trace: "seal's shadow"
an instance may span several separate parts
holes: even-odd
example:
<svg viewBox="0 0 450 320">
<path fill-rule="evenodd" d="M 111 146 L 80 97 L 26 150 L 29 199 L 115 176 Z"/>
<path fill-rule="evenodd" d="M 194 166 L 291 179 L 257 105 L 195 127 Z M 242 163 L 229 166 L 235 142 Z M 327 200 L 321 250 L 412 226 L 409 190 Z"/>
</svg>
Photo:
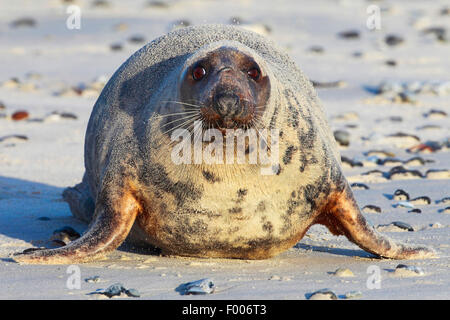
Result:
<svg viewBox="0 0 450 320">
<path fill-rule="evenodd" d="M 357 249 L 353 250 L 354 249 L 333 248 L 322 246 L 306 245 L 308 244 L 296 243 L 295 248 L 319 252 L 324 252 L 336 255 L 352 257 L 356 257 L 373 259 L 378 257 L 370 253 L 366 252 L 361 249 Z"/>
<path fill-rule="evenodd" d="M 59 229 L 65 226 L 70 226 L 81 234 L 87 229 L 88 225 L 72 216 L 68 205 L 62 198 L 62 193 L 65 187 L 59 187 L 37 182 L 2 176 L 0 176 L 0 243 L 5 242 L 15 242 L 14 239 L 26 241 L 34 246 L 41 247 L 55 248 L 51 244 L 50 238 L 55 230 Z M 152 248 L 145 248 L 135 247 L 125 242 L 117 250 L 145 254 L 159 254 L 158 249 Z M 24 246 L 22 250 L 28 248 Z"/>
</svg>

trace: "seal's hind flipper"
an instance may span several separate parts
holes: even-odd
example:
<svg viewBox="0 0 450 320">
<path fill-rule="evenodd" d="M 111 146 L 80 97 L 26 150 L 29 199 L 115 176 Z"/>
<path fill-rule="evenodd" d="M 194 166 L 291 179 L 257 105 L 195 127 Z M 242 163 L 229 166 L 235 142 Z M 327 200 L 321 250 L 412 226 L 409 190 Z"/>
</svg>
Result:
<svg viewBox="0 0 450 320">
<path fill-rule="evenodd" d="M 426 247 L 410 246 L 398 243 L 382 235 L 372 228 L 361 213 L 357 205 L 352 192 L 347 184 L 344 191 L 333 194 L 331 194 L 326 205 L 318 218 L 315 222 L 327 226 L 331 233 L 335 235 L 344 235 L 351 241 L 363 249 L 380 257 L 396 259 L 420 259 L 431 258 L 436 256 L 435 252 L 431 249 Z"/>
<path fill-rule="evenodd" d="M 12 257 L 16 262 L 27 264 L 71 264 L 91 261 L 99 258 L 118 247 L 126 238 L 135 220 L 136 216 L 141 209 L 140 205 L 133 195 L 129 192 L 104 192 L 100 197 L 95 210 L 94 218 L 87 232 L 80 238 L 61 248 L 35 251 L 25 254 L 20 254 Z"/>
<path fill-rule="evenodd" d="M 95 203 L 93 198 L 90 192 L 89 187 L 84 177 L 83 181 L 73 187 L 69 187 L 64 190 L 62 195 L 64 200 L 68 203 L 71 211 L 74 217 L 85 222 L 89 223 L 92 219 L 95 209 Z"/>
</svg>

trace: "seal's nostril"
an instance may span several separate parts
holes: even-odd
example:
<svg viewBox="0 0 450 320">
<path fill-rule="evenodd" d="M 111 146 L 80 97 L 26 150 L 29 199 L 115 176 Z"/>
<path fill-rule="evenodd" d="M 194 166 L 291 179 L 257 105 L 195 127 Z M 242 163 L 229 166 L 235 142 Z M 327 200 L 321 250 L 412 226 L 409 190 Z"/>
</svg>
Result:
<svg viewBox="0 0 450 320">
<path fill-rule="evenodd" d="M 216 95 L 215 103 L 216 109 L 219 114 L 223 116 L 226 115 L 233 115 L 238 111 L 239 105 L 240 100 L 238 95 L 230 93 L 225 93 L 227 94 L 220 94 Z"/>
</svg>

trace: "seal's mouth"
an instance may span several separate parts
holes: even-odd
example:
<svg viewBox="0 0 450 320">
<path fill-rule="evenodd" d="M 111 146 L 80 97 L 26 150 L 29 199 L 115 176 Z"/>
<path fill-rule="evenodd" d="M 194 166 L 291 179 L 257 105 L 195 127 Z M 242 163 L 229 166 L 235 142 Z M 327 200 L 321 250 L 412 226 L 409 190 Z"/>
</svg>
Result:
<svg viewBox="0 0 450 320">
<path fill-rule="evenodd" d="M 249 129 L 253 127 L 254 119 L 255 114 L 253 110 L 248 110 L 247 112 L 236 115 L 220 115 L 214 108 L 208 107 L 204 107 L 200 109 L 202 117 L 206 123 L 206 127 L 211 128 L 217 129 L 223 133 L 228 129 L 240 129 L 245 130 Z"/>
</svg>

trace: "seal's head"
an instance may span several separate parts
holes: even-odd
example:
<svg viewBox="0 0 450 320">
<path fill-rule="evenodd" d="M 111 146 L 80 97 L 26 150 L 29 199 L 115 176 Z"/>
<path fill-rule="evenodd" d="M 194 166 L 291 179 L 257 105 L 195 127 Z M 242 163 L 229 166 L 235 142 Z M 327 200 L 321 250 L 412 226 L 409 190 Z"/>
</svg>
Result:
<svg viewBox="0 0 450 320">
<path fill-rule="evenodd" d="M 251 53 L 230 45 L 223 45 L 207 50 L 199 55 L 194 55 L 184 67 L 181 79 L 180 94 L 181 101 L 200 107 L 202 119 L 208 127 L 215 128 L 220 130 L 241 128 L 246 129 L 254 126 L 258 119 L 263 114 L 270 95 L 270 81 L 264 66 L 257 62 Z"/>
</svg>

